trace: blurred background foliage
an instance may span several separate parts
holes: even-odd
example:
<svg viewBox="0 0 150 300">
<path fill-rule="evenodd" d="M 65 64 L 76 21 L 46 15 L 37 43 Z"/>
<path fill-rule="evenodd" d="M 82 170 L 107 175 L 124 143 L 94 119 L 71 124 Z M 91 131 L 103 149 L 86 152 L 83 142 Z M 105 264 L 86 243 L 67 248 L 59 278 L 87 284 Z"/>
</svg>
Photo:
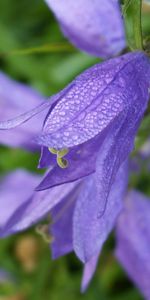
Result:
<svg viewBox="0 0 150 300">
<path fill-rule="evenodd" d="M 80 292 L 80 284 L 82 273 L 82 266 L 73 253 L 67 256 L 54 261 L 51 260 L 49 245 L 36 233 L 35 227 L 23 233 L 0 240 L 0 300 L 62 300 L 67 298 L 71 300 L 83 299 L 90 300 L 138 300 L 143 299 L 137 290 L 130 281 L 113 256 L 114 242 L 113 234 L 107 242 L 103 250 L 95 276 L 87 292 L 83 296 Z M 43 0 L 0 0 L 0 60 L 1 70 L 15 79 L 30 85 L 46 97 L 61 89 L 78 74 L 95 63 L 101 61 L 98 58 L 92 57 L 80 52 L 72 46 L 69 43 L 62 35 L 56 21 Z M 29 153 L 18 149 L 9 149 L 5 147 L 0 147 L 0 175 L 21 166 L 35 172 L 38 160 L 38 154 Z M 142 168 L 141 174 L 138 173 L 132 174 L 130 185 L 136 187 L 150 195 L 148 164 L 141 164 Z M 150 22 L 149 24 L 150 11 L 149 7 L 144 7 L 143 16 L 143 29 L 144 35 L 150 35 Z M 140 137 L 143 137 L 144 133 L 141 130 Z"/>
</svg>

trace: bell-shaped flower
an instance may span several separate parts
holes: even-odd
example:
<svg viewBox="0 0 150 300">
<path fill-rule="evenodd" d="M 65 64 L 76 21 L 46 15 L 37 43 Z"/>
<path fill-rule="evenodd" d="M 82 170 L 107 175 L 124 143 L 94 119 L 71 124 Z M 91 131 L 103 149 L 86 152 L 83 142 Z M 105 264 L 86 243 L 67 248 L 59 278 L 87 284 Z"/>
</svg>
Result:
<svg viewBox="0 0 150 300">
<path fill-rule="evenodd" d="M 95 66 L 86 71 L 75 79 L 68 87 L 64 93 L 55 103 L 53 107 L 48 114 L 44 123 L 43 133 L 36 139 L 41 146 L 45 147 L 42 151 L 42 156 L 40 162 L 41 167 L 48 166 L 52 162 L 52 168 L 38 187 L 39 190 L 45 189 L 63 183 L 75 180 L 96 172 L 96 177 L 99 184 L 98 190 L 101 200 L 99 204 L 99 210 L 103 213 L 107 199 L 108 193 L 120 166 L 133 149 L 135 136 L 148 104 L 149 96 L 149 85 L 150 65 L 149 60 L 142 52 L 134 52 Z M 11 121 L 0 125 L 0 127 L 6 127 L 11 126 Z M 54 164 L 53 158 L 55 154 L 58 164 Z M 59 168 L 60 165 L 65 168 Z"/>
<path fill-rule="evenodd" d="M 44 189 L 67 182 L 76 180 L 95 172 L 97 173 L 97 180 L 102 182 L 99 193 L 103 192 L 104 198 L 102 202 L 105 203 L 108 191 L 122 162 L 128 157 L 133 148 L 135 136 L 148 104 L 149 97 L 150 73 L 150 67 L 149 58 L 142 52 L 133 52 L 94 66 L 84 72 L 80 75 L 62 91 L 50 98 L 52 101 L 47 101 L 41 104 L 36 108 L 14 119 L 4 122 L 0 122 L 0 129 L 9 129 L 21 124 L 34 116 L 44 109 L 49 109 L 45 121 L 43 117 L 43 131 L 35 140 L 42 146 L 42 153 L 39 166 L 44 167 L 52 166 L 50 171 L 43 180 L 38 189 Z"/>
<path fill-rule="evenodd" d="M 150 67 L 149 58 L 142 52 L 133 52 L 97 65 L 89 69 L 80 75 L 62 91 L 52 97 L 52 101 L 45 103 L 15 119 L 0 123 L 0 129 L 9 129 L 24 122 L 49 105 L 49 111 L 45 120 L 42 133 L 35 139 L 42 147 L 42 156 L 40 162 L 40 166 L 49 166 L 52 160 L 52 165 L 50 170 L 37 188 L 37 190 L 44 190 L 64 183 L 76 181 L 93 173 L 94 184 L 90 178 L 89 185 L 94 186 L 92 199 L 94 197 L 96 202 L 94 207 L 98 208 L 97 215 L 101 218 L 104 214 L 108 204 L 111 187 L 122 164 L 128 157 L 133 148 L 135 136 L 148 104 L 149 96 L 149 90 Z M 85 261 L 89 260 L 96 250 L 99 243 L 97 233 L 93 244 L 95 248 L 83 250 L 76 247 L 76 251 L 81 260 Z M 95 214 L 92 214 L 88 222 L 95 225 Z M 91 201 L 88 205 L 92 205 Z"/>
<path fill-rule="evenodd" d="M 133 148 L 135 136 L 148 104 L 150 79 L 150 65 L 149 60 L 143 52 L 133 52 L 97 65 L 84 72 L 62 91 L 52 97 L 52 101 L 40 103 L 38 107 L 16 118 L 0 123 L 0 129 L 10 129 L 23 123 L 39 113 L 44 109 L 49 109 L 45 120 L 39 115 L 40 123 L 43 119 L 43 130 L 35 140 L 42 148 L 42 153 L 39 165 L 43 167 L 51 167 L 41 182 L 41 177 L 30 175 L 25 172 L 11 174 L 1 183 L 0 198 L 2 202 L 0 222 L 0 237 L 25 229 L 34 224 L 51 212 L 52 222 L 50 226 L 50 231 L 54 238 L 52 242 L 52 253 L 54 258 L 74 250 L 81 261 L 85 263 L 84 274 L 82 285 L 82 291 L 86 288 L 93 275 L 100 252 L 108 235 L 113 228 L 119 215 L 124 210 L 117 223 L 117 236 L 118 244 L 116 252 L 119 259 L 131 277 L 140 288 L 144 295 L 148 298 L 150 297 L 147 279 L 149 275 L 148 256 L 148 243 L 149 239 L 148 224 L 149 203 L 138 200 L 127 200 L 123 210 L 123 201 L 127 185 L 128 174 L 126 160 Z M 38 191 L 32 191 L 36 185 Z M 15 128 L 14 136 L 18 134 Z M 0 131 L 4 134 L 10 131 Z M 29 183 L 29 188 L 24 189 Z M 127 236 L 130 230 L 131 236 Z M 62 229 L 65 234 L 61 235 Z"/>
<path fill-rule="evenodd" d="M 104 58 L 108 58 L 117 54 L 125 47 L 125 36 L 122 16 L 121 11 L 118 0 L 108 0 L 110 1 L 101 0 L 101 2 L 98 0 L 90 1 L 92 0 L 75 0 L 77 1 L 69 0 L 45 0 L 48 5 L 55 15 L 65 36 L 78 48 L 90 54 Z"/>
<path fill-rule="evenodd" d="M 44 122 L 43 131 L 36 140 L 43 147 L 40 167 L 48 166 L 52 162 L 53 166 L 39 186 L 39 190 L 46 189 L 59 184 L 76 180 L 96 172 L 96 176 L 98 184 L 98 193 L 100 196 L 99 210 L 103 213 L 107 200 L 109 191 L 113 181 L 121 164 L 128 156 L 133 148 L 134 139 L 142 118 L 147 107 L 149 96 L 148 92 L 150 68 L 149 59 L 141 52 L 134 52 L 108 61 L 97 65 L 89 69 L 79 76 L 66 88 L 55 96 L 49 104 L 50 109 Z M 0 128 L 7 129 L 24 122 L 26 119 L 39 112 L 42 106 L 14 120 L 0 123 Z M 55 163 L 54 157 L 56 157 L 58 164 Z"/>
</svg>

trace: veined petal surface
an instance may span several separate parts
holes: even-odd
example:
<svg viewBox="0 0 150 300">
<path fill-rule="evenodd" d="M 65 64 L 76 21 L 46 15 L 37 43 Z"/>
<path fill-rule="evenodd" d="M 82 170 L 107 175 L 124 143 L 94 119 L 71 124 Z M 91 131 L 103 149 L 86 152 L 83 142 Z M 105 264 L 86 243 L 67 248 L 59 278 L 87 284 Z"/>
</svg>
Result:
<svg viewBox="0 0 150 300">
<path fill-rule="evenodd" d="M 42 134 L 36 139 L 39 144 L 58 149 L 61 148 L 69 148 L 86 142 L 105 130 L 109 126 L 119 117 L 121 113 L 126 114 L 135 108 L 134 116 L 136 114 L 143 116 L 146 109 L 149 97 L 148 89 L 150 84 L 150 65 L 148 57 L 141 52 L 133 52 L 94 66 L 81 74 L 72 83 L 72 87 L 60 99 L 47 117 Z"/>
<path fill-rule="evenodd" d="M 93 256 L 100 252 L 102 247 L 110 232 L 113 228 L 117 218 L 123 207 L 123 200 L 125 195 L 127 184 L 128 176 L 128 172 L 127 163 L 125 162 L 121 167 L 111 188 L 108 196 L 107 205 L 103 214 L 104 215 L 100 214 L 100 207 L 99 207 L 101 200 L 97 191 L 97 185 L 95 181 L 96 174 L 90 176 L 86 179 L 79 196 L 77 201 L 74 214 L 73 231 L 73 239 L 74 249 L 77 255 L 84 263 L 89 261 Z"/>
<path fill-rule="evenodd" d="M 66 197 L 51 210 L 52 224 L 50 224 L 50 232 L 52 236 L 54 239 L 51 244 L 52 255 L 53 259 L 55 259 L 72 251 L 73 251 L 73 218 L 74 210 L 76 202 L 82 184 L 82 180 L 81 182 L 74 185 L 74 187 Z"/>
</svg>

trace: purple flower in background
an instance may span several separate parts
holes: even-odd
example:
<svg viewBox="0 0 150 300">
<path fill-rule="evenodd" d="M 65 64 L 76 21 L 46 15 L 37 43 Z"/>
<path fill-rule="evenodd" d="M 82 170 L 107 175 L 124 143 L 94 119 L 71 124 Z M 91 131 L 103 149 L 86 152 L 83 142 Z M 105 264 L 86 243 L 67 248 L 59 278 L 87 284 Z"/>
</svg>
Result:
<svg viewBox="0 0 150 300">
<path fill-rule="evenodd" d="M 125 38 L 123 22 L 119 5 L 119 1 L 115 0 L 108 0 L 110 1 L 100 0 L 102 1 L 96 0 L 93 1 L 89 0 L 75 0 L 77 1 L 69 0 L 45 0 L 49 7 L 51 8 L 59 22 L 63 33 L 75 46 L 84 51 L 90 54 L 105 58 L 118 54 L 125 46 Z"/>
<path fill-rule="evenodd" d="M 11 118 L 16 115 L 23 113 L 26 110 L 32 109 L 32 107 L 42 104 L 43 97 L 35 91 L 23 84 L 18 83 L 12 80 L 4 74 L 5 73 L 0 72 L 0 119 L 2 120 Z M 0 144 L 7 145 L 13 147 L 22 147 L 26 148 L 30 150 L 37 148 L 37 144 L 33 143 L 32 138 L 39 133 L 42 127 L 42 120 L 35 118 L 34 122 L 32 121 L 23 125 L 15 130 L 15 135 L 14 131 L 0 132 Z M 44 117 L 45 113 L 43 116 Z"/>
<path fill-rule="evenodd" d="M 4 269 L 2 268 L 0 268 L 0 284 L 9 283 L 10 282 L 14 282 L 15 281 L 13 276 L 8 272 Z"/>
<path fill-rule="evenodd" d="M 143 159 L 146 158 L 144 159 L 150 158 L 150 138 L 148 138 L 140 148 L 139 150 L 139 154 Z"/>
<path fill-rule="evenodd" d="M 150 286 L 149 282 L 150 274 L 150 199 L 142 194 L 136 191 L 130 191 L 125 203 L 125 208 L 119 218 L 117 225 L 117 241 L 116 256 L 130 277 L 135 283 L 142 293 L 146 299 L 150 299 Z"/>
</svg>

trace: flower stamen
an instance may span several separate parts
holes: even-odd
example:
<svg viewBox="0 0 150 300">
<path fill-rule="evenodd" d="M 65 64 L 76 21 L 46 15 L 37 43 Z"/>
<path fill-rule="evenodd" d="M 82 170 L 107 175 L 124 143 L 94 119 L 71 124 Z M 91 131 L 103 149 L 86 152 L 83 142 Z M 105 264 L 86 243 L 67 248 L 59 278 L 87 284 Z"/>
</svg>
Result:
<svg viewBox="0 0 150 300">
<path fill-rule="evenodd" d="M 51 153 L 57 156 L 56 160 L 59 167 L 62 168 L 67 168 L 68 166 L 68 160 L 63 157 L 68 153 L 69 150 L 66 148 L 59 150 L 58 150 L 54 148 L 48 148 Z"/>
<path fill-rule="evenodd" d="M 38 233 L 43 239 L 46 243 L 52 243 L 54 241 L 54 237 L 50 234 L 49 229 L 49 225 L 47 224 L 40 224 L 36 226 L 36 233 Z"/>
</svg>

